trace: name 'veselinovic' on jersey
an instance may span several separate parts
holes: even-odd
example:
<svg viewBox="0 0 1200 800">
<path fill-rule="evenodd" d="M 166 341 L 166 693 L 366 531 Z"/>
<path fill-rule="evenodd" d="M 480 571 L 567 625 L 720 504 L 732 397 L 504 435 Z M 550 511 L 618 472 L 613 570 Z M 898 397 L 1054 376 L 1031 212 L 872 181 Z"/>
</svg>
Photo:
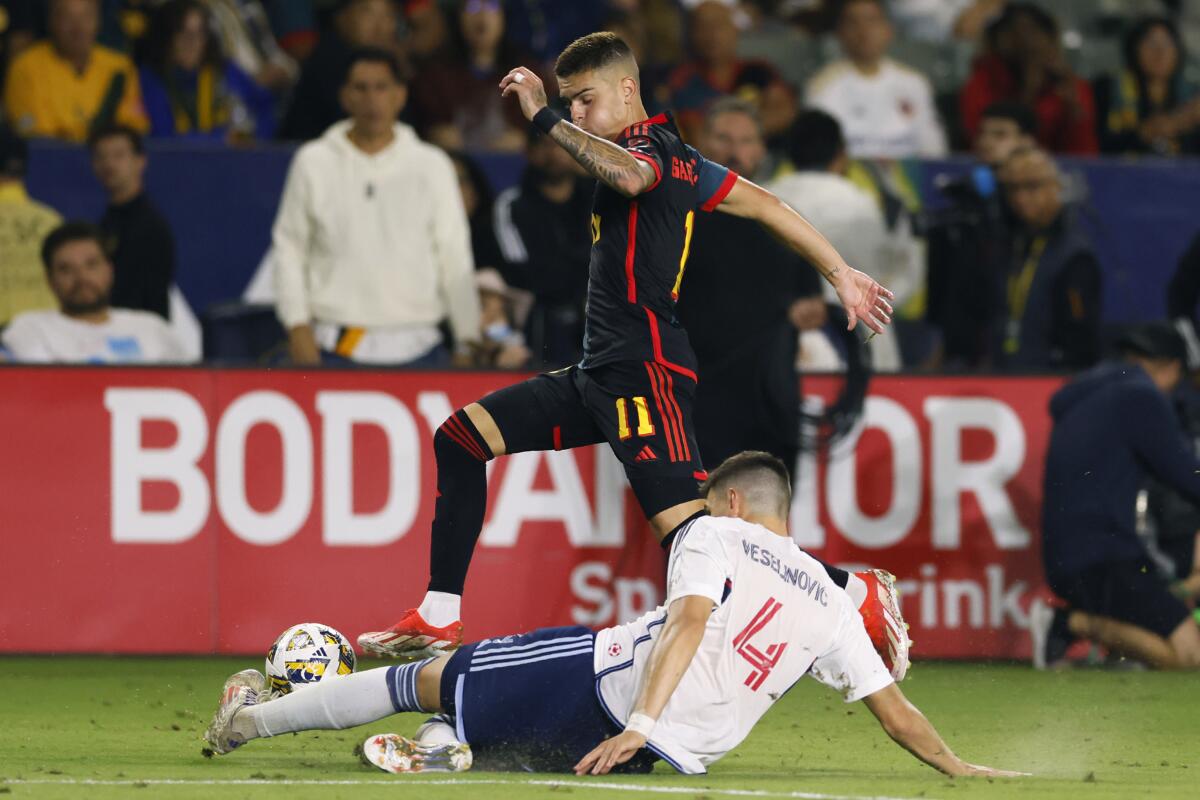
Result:
<svg viewBox="0 0 1200 800">
<path fill-rule="evenodd" d="M 806 674 L 843 693 L 846 702 L 856 701 L 891 685 L 892 678 L 870 641 L 853 600 L 830 580 L 823 566 L 790 540 L 753 523 L 730 517 L 700 517 L 677 534 L 669 560 L 666 604 L 633 622 L 597 632 L 594 656 L 597 696 L 615 723 L 624 727 L 635 704 L 651 652 L 667 621 L 667 610 L 677 598 L 701 595 L 715 606 L 695 656 L 652 730 L 647 746 L 682 773 L 699 773 L 740 743 L 771 706 Z"/>
<path fill-rule="evenodd" d="M 689 252 L 696 211 L 713 211 L 732 189 L 738 175 L 708 159 L 683 142 L 672 118 L 666 113 L 628 127 L 615 142 L 654 168 L 656 180 L 646 191 L 628 199 L 601 182 L 597 184 L 591 224 L 592 236 L 582 368 L 623 360 L 655 361 L 696 381 L 696 362 L 685 332 L 675 317 L 675 307 Z"/>
</svg>

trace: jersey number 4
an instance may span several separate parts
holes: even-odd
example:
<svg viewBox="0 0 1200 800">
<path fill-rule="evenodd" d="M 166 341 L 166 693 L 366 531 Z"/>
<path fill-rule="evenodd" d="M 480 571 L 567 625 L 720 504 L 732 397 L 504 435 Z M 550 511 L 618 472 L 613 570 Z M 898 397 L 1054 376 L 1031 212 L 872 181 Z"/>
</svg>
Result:
<svg viewBox="0 0 1200 800">
<path fill-rule="evenodd" d="M 637 428 L 635 433 L 640 437 L 648 437 L 655 435 L 655 428 L 651 421 L 646 398 L 641 396 L 631 398 L 636 417 Z M 617 398 L 616 407 L 619 439 L 626 440 L 634 434 L 630 426 L 629 405 L 626 398 Z"/>
<path fill-rule="evenodd" d="M 787 644 L 786 642 L 771 644 L 763 647 L 761 643 L 756 644 L 751 641 L 771 620 L 783 605 L 771 597 L 764 604 L 754 616 L 749 623 L 733 640 L 733 645 L 737 653 L 751 664 L 753 669 L 743 683 L 754 691 L 758 690 L 782 656 Z"/>
</svg>

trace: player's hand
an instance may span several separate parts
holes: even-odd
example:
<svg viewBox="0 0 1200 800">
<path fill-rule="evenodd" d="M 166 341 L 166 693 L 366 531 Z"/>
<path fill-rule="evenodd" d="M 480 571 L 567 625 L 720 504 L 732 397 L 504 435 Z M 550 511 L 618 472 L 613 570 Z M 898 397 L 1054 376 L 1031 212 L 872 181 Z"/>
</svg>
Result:
<svg viewBox="0 0 1200 800">
<path fill-rule="evenodd" d="M 893 293 L 882 286 L 867 274 L 849 267 L 843 267 L 835 284 L 836 291 L 847 313 L 848 321 L 848 330 L 854 330 L 859 320 L 877 334 L 883 333 L 884 327 L 890 323 L 893 309 L 888 301 L 894 298 Z"/>
<path fill-rule="evenodd" d="M 617 736 L 607 739 L 581 759 L 574 767 L 575 774 L 581 776 L 589 773 L 595 775 L 607 774 L 613 767 L 628 762 L 646 743 L 646 738 L 635 731 L 625 731 Z"/>
<path fill-rule="evenodd" d="M 516 95 L 519 101 L 522 112 L 527 119 L 531 121 L 540 110 L 549 104 L 542 80 L 532 71 L 524 67 L 517 67 L 510 71 L 501 81 L 499 85 L 503 96 Z"/>
</svg>

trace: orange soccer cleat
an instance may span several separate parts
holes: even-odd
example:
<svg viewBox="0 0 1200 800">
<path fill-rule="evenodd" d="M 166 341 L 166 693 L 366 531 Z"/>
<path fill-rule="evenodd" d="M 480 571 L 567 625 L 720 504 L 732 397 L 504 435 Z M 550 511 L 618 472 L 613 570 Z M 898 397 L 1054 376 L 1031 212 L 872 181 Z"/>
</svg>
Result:
<svg viewBox="0 0 1200 800">
<path fill-rule="evenodd" d="M 448 654 L 460 646 L 463 639 L 463 625 L 459 620 L 443 627 L 434 627 L 424 620 L 417 609 L 407 610 L 401 620 L 386 630 L 361 634 L 356 641 L 363 651 L 379 656 L 416 660 Z"/>
<path fill-rule="evenodd" d="M 909 666 L 909 651 L 911 644 L 907 632 L 908 626 L 903 620 L 895 584 L 895 577 L 885 570 L 872 569 L 854 574 L 867 584 L 867 596 L 859 610 L 872 643 L 884 661 L 895 681 L 902 682 Z"/>
</svg>

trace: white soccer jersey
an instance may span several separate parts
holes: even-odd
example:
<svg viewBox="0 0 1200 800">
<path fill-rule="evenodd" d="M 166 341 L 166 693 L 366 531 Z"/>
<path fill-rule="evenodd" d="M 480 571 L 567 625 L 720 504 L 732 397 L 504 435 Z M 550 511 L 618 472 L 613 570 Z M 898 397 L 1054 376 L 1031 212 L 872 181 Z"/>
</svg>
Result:
<svg viewBox="0 0 1200 800">
<path fill-rule="evenodd" d="M 941 157 L 947 153 L 945 136 L 938 119 L 930 83 L 923 75 L 900 63 L 885 58 L 875 75 L 865 76 L 846 60 L 837 61 L 824 68 L 809 82 L 806 92 L 808 104 L 826 111 L 837 119 L 842 126 L 850 157 L 861 158 Z"/>
<path fill-rule="evenodd" d="M 597 634 L 595 656 L 598 695 L 608 714 L 624 726 L 634 705 L 653 645 L 667 619 L 667 609 L 678 598 L 697 594 L 710 599 L 715 607 L 696 655 L 650 735 L 647 746 L 682 773 L 697 774 L 740 743 L 769 708 L 806 673 L 842 693 L 850 703 L 890 686 L 892 678 L 869 640 L 857 610 L 847 594 L 831 582 L 821 564 L 801 550 L 790 538 L 779 536 L 761 526 L 731 517 L 700 517 L 677 535 L 669 562 L 666 605 L 629 624 L 606 629 Z"/>
<path fill-rule="evenodd" d="M 166 321 L 151 312 L 113 308 L 106 323 L 91 323 L 71 318 L 56 310 L 25 312 L 14 318 L 0 340 L 12 359 L 21 362 L 48 363 L 181 363 L 193 360 L 186 356 L 178 339 Z"/>
</svg>

